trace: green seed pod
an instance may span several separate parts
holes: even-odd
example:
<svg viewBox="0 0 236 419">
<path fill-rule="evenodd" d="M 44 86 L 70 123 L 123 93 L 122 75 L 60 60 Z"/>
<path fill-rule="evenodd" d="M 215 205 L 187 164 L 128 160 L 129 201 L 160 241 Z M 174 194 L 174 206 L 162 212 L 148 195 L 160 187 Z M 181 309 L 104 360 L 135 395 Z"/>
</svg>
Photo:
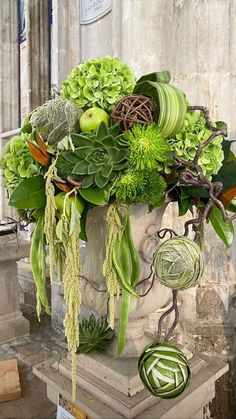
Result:
<svg viewBox="0 0 236 419">
<path fill-rule="evenodd" d="M 155 396 L 166 399 L 170 399 L 179 396 L 188 386 L 190 381 L 191 375 L 190 369 L 186 358 L 182 352 L 175 346 L 171 345 L 168 343 L 154 343 L 145 348 L 139 359 L 138 368 L 140 377 L 145 387 Z"/>
<path fill-rule="evenodd" d="M 154 256 L 154 268 L 156 276 L 162 284 L 172 289 L 186 289 L 197 285 L 203 273 L 204 267 L 204 255 L 197 243 L 185 237 L 174 237 L 164 242 L 158 249 Z"/>
</svg>

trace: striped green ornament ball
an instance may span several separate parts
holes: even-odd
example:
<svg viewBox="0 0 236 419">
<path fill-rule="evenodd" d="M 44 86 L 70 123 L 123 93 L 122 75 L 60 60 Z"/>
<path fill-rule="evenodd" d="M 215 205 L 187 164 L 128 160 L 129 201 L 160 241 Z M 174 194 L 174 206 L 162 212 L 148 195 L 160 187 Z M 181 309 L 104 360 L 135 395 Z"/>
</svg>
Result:
<svg viewBox="0 0 236 419">
<path fill-rule="evenodd" d="M 144 352 L 140 356 L 138 365 L 140 377 L 145 387 L 155 396 L 165 399 L 170 399 L 179 396 L 188 386 L 190 381 L 191 375 L 190 369 L 186 358 L 182 352 L 175 346 L 168 343 L 154 343 L 145 348 Z"/>
<path fill-rule="evenodd" d="M 178 236 L 170 239 L 161 244 L 154 256 L 154 260 L 153 264 L 156 276 L 162 284 L 172 289 L 186 289 L 197 285 L 202 276 L 204 268 L 204 255 L 197 243 L 185 237 Z"/>
</svg>

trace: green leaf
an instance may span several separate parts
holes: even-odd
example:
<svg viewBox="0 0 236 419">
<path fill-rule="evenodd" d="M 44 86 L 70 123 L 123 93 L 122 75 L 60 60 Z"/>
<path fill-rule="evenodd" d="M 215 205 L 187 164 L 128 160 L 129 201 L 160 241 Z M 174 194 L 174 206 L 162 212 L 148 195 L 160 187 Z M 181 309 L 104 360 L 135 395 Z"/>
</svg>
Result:
<svg viewBox="0 0 236 419">
<path fill-rule="evenodd" d="M 187 107 L 185 96 L 180 90 L 173 86 L 166 83 L 160 83 L 147 80 L 137 84 L 134 90 L 134 93 L 143 94 L 150 97 L 154 99 L 156 103 L 159 110 L 159 114 L 157 123 L 160 127 L 162 132 L 166 137 L 170 137 L 176 134 L 183 128 Z"/>
<path fill-rule="evenodd" d="M 66 244 L 66 236 L 63 226 L 62 220 L 60 219 L 57 224 L 56 227 L 56 235 L 59 241 L 65 244 Z"/>
<path fill-rule="evenodd" d="M 96 185 L 100 188 L 103 188 L 108 182 L 108 178 L 103 176 L 102 176 L 101 172 L 99 172 L 95 174 L 95 181 Z"/>
<path fill-rule="evenodd" d="M 92 186 L 92 185 L 94 182 L 94 174 L 90 174 L 92 175 L 86 175 L 83 180 L 82 184 L 82 188 L 87 188 L 91 186 Z"/>
<path fill-rule="evenodd" d="M 69 235 L 73 234 L 74 233 L 79 236 L 81 230 L 80 223 L 81 215 L 77 208 L 73 199 L 71 199 L 71 213 L 70 224 L 70 228 Z"/>
<path fill-rule="evenodd" d="M 155 72 L 147 74 L 141 77 L 137 82 L 137 84 L 146 80 L 151 81 L 162 83 L 169 83 L 171 76 L 169 71 L 161 71 L 159 72 Z"/>
<path fill-rule="evenodd" d="M 223 164 L 227 161 L 236 159 L 234 153 L 230 150 L 232 145 L 235 141 L 234 140 L 232 141 L 225 139 L 223 139 L 222 143 L 221 143 L 224 154 L 224 160 Z"/>
<path fill-rule="evenodd" d="M 107 177 L 109 177 L 111 173 L 113 168 L 112 165 L 107 164 L 107 165 L 103 167 L 101 172 L 102 176 Z"/>
<path fill-rule="evenodd" d="M 112 135 L 108 135 L 110 136 L 106 136 L 102 141 L 102 142 L 106 148 L 113 147 L 117 146 L 116 145 L 116 142 Z"/>
<path fill-rule="evenodd" d="M 92 146 L 94 141 L 87 136 L 79 134 L 71 134 L 71 138 L 73 143 L 75 147 L 88 146 Z"/>
<path fill-rule="evenodd" d="M 87 241 L 86 226 L 87 217 L 89 209 L 90 208 L 86 205 L 81 215 L 80 224 L 81 230 L 79 236 L 80 240 Z"/>
<path fill-rule="evenodd" d="M 112 126 L 109 128 L 109 132 L 111 136 L 112 134 L 113 138 L 115 138 L 119 135 L 120 131 L 120 124 L 116 124 Z"/>
<path fill-rule="evenodd" d="M 73 152 L 67 151 L 62 153 L 58 156 L 60 157 L 61 156 L 67 160 L 68 161 L 75 164 L 78 162 L 78 156 Z"/>
<path fill-rule="evenodd" d="M 110 155 L 112 158 L 112 162 L 115 164 L 119 164 L 117 163 L 123 162 L 123 161 L 129 153 L 129 149 L 127 148 L 119 149 L 115 147 L 112 147 L 108 149 L 109 156 Z"/>
<path fill-rule="evenodd" d="M 102 121 L 99 126 L 96 133 L 96 137 L 98 141 L 102 141 L 102 139 L 108 135 L 108 130 L 105 123 Z"/>
<path fill-rule="evenodd" d="M 10 205 L 18 209 L 22 209 L 41 208 L 45 207 L 46 203 L 45 188 L 45 181 L 43 176 L 39 175 L 34 177 L 28 178 L 21 181 L 10 197 L 9 204 Z"/>
<path fill-rule="evenodd" d="M 77 159 L 78 162 L 78 158 L 80 159 L 84 159 L 92 150 L 93 152 L 93 148 L 89 146 L 84 146 L 77 148 L 75 151 Z"/>
<path fill-rule="evenodd" d="M 215 182 L 215 181 L 222 182 L 224 186 L 223 185 L 222 193 L 223 193 L 228 190 L 232 187 L 236 185 L 236 161 L 228 161 L 224 163 L 224 164 L 221 168 L 216 176 L 214 176 L 212 180 Z"/>
<path fill-rule="evenodd" d="M 231 202 L 229 206 L 227 207 L 227 211 L 231 212 L 236 213 L 236 204 L 232 202 Z"/>
<path fill-rule="evenodd" d="M 219 209 L 214 205 L 211 210 L 209 219 L 216 233 L 223 241 L 228 248 L 231 244 L 232 244 L 234 236 L 234 226 L 232 222 L 225 222 L 223 219 L 221 210 Z"/>
<path fill-rule="evenodd" d="M 90 176 L 90 174 L 94 174 L 100 171 L 102 166 L 102 164 L 100 163 L 91 163 L 87 166 L 88 168 L 87 172 Z"/>
<path fill-rule="evenodd" d="M 88 174 L 88 163 L 86 161 L 82 160 L 83 161 L 79 161 L 75 166 L 72 172 L 74 174 L 83 175 Z"/>
<path fill-rule="evenodd" d="M 217 128 L 222 129 L 223 129 L 227 130 L 228 126 L 227 128 L 227 123 L 223 121 L 216 121 L 216 124 Z"/>
<path fill-rule="evenodd" d="M 91 187 L 84 189 L 83 188 L 79 190 L 80 195 L 87 201 L 95 205 L 102 206 L 106 205 L 109 201 L 110 195 L 110 187 L 111 186 L 107 185 L 105 187 L 101 188 Z"/>
<path fill-rule="evenodd" d="M 189 199 L 191 198 L 186 198 L 188 199 L 180 199 L 178 202 L 179 212 L 179 216 L 182 216 L 186 214 L 189 208 L 191 200 Z"/>
</svg>

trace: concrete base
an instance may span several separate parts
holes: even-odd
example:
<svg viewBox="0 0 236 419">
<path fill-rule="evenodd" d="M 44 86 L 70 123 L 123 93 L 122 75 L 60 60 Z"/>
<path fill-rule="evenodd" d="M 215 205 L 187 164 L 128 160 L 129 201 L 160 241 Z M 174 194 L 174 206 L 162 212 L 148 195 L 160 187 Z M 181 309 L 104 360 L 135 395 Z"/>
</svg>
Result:
<svg viewBox="0 0 236 419">
<path fill-rule="evenodd" d="M 78 357 L 79 363 L 77 377 L 77 395 L 76 402 L 86 413 L 94 418 L 105 419 L 131 418 L 144 419 L 148 418 L 163 419 L 167 419 L 176 418 L 176 412 L 178 412 L 178 418 L 185 419 L 203 419 L 203 409 L 215 396 L 215 381 L 228 371 L 228 365 L 221 361 L 202 356 L 194 355 L 190 362 L 192 374 L 192 378 L 190 386 L 181 396 L 176 399 L 168 400 L 163 400 L 153 397 L 142 385 L 137 374 L 137 358 L 135 372 L 135 360 L 110 360 L 110 364 L 116 365 L 115 367 L 101 366 L 100 374 L 98 365 L 102 363 L 102 355 L 87 356 L 83 355 Z M 57 403 L 57 397 L 59 392 L 67 398 L 71 399 L 70 361 L 64 357 L 59 363 L 52 360 L 45 362 L 34 367 L 34 373 L 47 384 L 47 393 L 49 398 L 52 402 Z M 86 370 L 90 364 L 90 373 Z M 107 367 L 107 375 L 104 374 Z M 117 380 L 113 380 L 116 374 Z M 110 373 L 113 369 L 113 375 Z"/>
<path fill-rule="evenodd" d="M 21 311 L 18 311 L 14 313 L 11 313 L 11 315 L 1 316 L 0 327 L 0 344 L 6 343 L 16 339 L 20 337 L 28 336 L 30 331 L 30 327 L 29 322 L 22 314 Z"/>
<path fill-rule="evenodd" d="M 20 289 L 18 279 L 18 270 L 17 261 L 29 255 L 30 242 L 21 241 L 17 242 L 16 237 L 4 236 L 0 238 L 0 313 L 0 343 L 4 343 L 29 334 L 29 323 L 23 316 L 20 310 Z"/>
</svg>

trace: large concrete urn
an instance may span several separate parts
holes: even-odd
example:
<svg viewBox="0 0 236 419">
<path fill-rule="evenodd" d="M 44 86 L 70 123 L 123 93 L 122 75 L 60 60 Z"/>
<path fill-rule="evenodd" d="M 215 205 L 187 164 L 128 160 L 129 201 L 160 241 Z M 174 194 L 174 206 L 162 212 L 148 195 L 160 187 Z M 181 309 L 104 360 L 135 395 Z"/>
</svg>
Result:
<svg viewBox="0 0 236 419">
<path fill-rule="evenodd" d="M 96 291 L 90 284 L 101 290 L 106 290 L 106 281 L 102 273 L 102 268 L 105 255 L 105 245 L 107 229 L 106 217 L 107 207 L 97 207 L 90 211 L 87 221 L 86 228 L 88 239 L 85 252 L 86 256 L 84 267 L 84 276 L 90 280 L 83 280 L 83 304 L 96 313 L 104 316 L 107 312 L 107 293 Z M 138 298 L 132 297 L 131 302 L 129 321 L 127 332 L 127 338 L 126 347 L 122 355 L 124 357 L 135 357 L 139 356 L 144 347 L 151 341 L 145 334 L 145 328 L 149 315 L 164 306 L 170 297 L 171 291 L 167 288 L 163 286 L 155 279 L 153 286 L 148 294 L 144 297 Z M 146 205 L 140 204 L 132 205 L 131 218 L 131 226 L 134 243 L 138 252 L 141 270 L 140 281 L 148 277 L 151 271 L 150 267 L 152 260 L 153 253 L 158 243 L 156 232 L 160 229 L 163 214 L 166 207 L 164 206 L 149 213 Z M 144 294 L 150 287 L 151 278 L 138 286 L 138 290 L 140 294 Z M 115 321 L 115 335 L 118 325 L 120 304 L 116 298 Z M 115 355 L 116 339 L 110 350 L 111 355 Z"/>
</svg>

